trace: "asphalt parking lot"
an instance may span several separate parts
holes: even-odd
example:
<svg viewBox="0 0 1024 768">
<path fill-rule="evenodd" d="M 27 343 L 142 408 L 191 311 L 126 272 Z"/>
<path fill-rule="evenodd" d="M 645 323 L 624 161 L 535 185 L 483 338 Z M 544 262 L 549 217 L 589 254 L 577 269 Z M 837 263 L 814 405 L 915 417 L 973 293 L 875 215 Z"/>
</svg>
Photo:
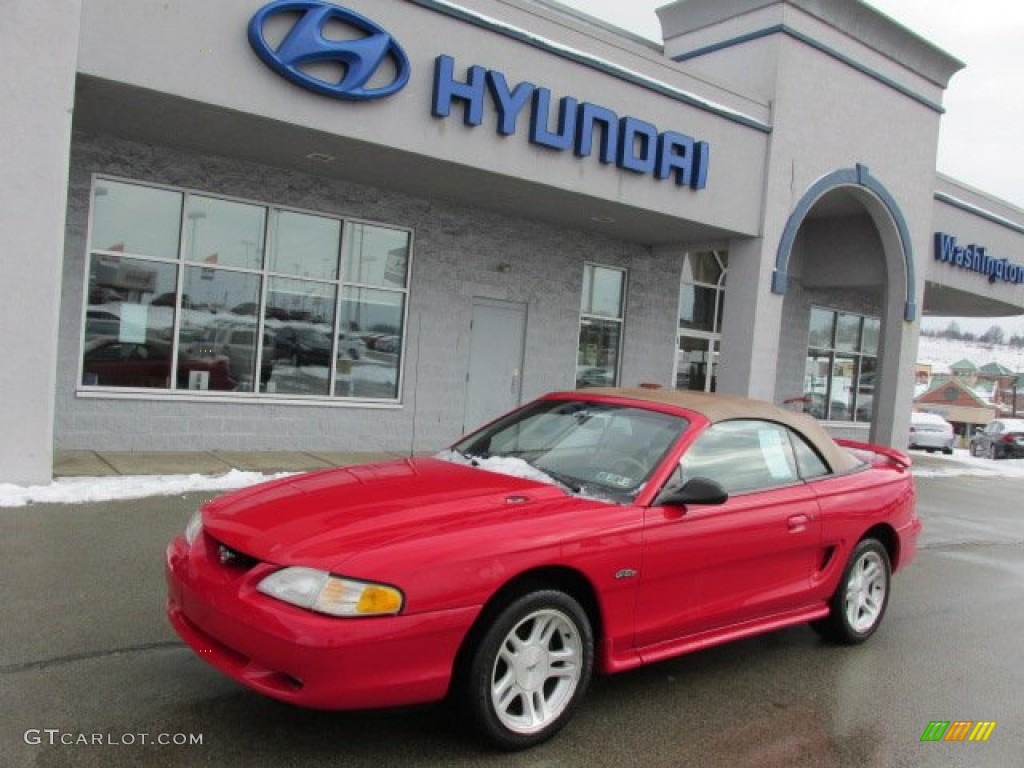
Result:
<svg viewBox="0 0 1024 768">
<path fill-rule="evenodd" d="M 951 475 L 919 479 L 920 513 L 926 525 L 917 562 L 896 578 L 888 615 L 877 636 L 859 648 L 824 646 L 808 628 L 793 628 L 595 682 L 572 723 L 551 742 L 526 753 L 497 754 L 480 747 L 441 706 L 382 712 L 332 713 L 303 711 L 251 694 L 213 670 L 179 643 L 163 617 L 162 550 L 204 495 L 196 494 L 129 501 L 0 509 L 0 576 L 4 597 L 3 643 L 0 649 L 0 766 L 216 765 L 461 766 L 522 766 L 526 768 L 628 766 L 1021 766 L 1024 738 L 1024 612 L 1020 611 L 1024 594 L 1024 478 Z M 995 721 L 987 743 L 920 741 L 931 721 Z M 922 468 L 933 465 L 927 457 L 915 457 Z"/>
</svg>

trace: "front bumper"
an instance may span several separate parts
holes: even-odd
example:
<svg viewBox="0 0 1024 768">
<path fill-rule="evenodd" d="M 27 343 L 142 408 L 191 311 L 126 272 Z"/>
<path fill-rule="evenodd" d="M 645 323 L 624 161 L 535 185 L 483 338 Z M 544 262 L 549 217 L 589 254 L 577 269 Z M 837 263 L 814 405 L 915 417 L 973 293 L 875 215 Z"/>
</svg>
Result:
<svg viewBox="0 0 1024 768">
<path fill-rule="evenodd" d="M 312 613 L 257 592 L 256 584 L 277 566 L 260 563 L 246 570 L 221 564 L 213 551 L 216 546 L 204 533 L 189 548 L 180 537 L 171 542 L 166 552 L 167 614 L 172 627 L 201 658 L 244 685 L 279 700 L 317 709 L 359 709 L 403 705 L 438 700 L 446 696 L 457 650 L 478 613 L 479 607 L 391 617 L 343 619 Z"/>
</svg>

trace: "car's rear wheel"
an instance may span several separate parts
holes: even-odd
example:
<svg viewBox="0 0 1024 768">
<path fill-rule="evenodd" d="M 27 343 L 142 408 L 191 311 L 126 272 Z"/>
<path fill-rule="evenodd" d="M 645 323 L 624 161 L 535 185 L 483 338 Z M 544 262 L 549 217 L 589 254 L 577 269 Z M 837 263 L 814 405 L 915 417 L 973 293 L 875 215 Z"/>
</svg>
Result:
<svg viewBox="0 0 1024 768">
<path fill-rule="evenodd" d="M 857 644 L 865 641 L 876 631 L 883 618 L 890 594 L 891 568 L 888 554 L 885 548 L 878 540 L 869 538 L 859 542 L 851 554 L 839 584 L 830 602 L 830 613 L 828 617 L 812 624 L 819 634 L 831 641 L 847 644 Z"/>
<path fill-rule="evenodd" d="M 588 617 L 577 601 L 563 592 L 543 590 L 530 593 L 513 601 L 495 618 L 470 656 L 463 702 L 480 734 L 494 746 L 509 750 L 527 748 L 548 739 L 564 726 L 588 687 L 592 670 L 594 640 Z"/>
</svg>

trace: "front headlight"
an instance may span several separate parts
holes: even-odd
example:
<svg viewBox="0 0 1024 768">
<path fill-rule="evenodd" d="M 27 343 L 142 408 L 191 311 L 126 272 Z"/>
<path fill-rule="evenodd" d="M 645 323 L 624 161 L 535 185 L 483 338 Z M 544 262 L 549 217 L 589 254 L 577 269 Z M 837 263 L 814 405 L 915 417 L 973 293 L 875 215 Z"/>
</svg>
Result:
<svg viewBox="0 0 1024 768">
<path fill-rule="evenodd" d="M 202 530 L 202 520 L 201 511 L 198 510 L 193 513 L 185 527 L 184 538 L 187 545 L 191 546 L 196 539 L 200 534 Z"/>
<path fill-rule="evenodd" d="M 302 567 L 289 567 L 275 572 L 264 578 L 256 587 L 259 591 L 269 596 L 306 609 L 335 616 L 349 617 L 394 615 L 400 612 L 403 604 L 402 592 L 393 587 L 343 578 L 323 571 Z"/>
</svg>

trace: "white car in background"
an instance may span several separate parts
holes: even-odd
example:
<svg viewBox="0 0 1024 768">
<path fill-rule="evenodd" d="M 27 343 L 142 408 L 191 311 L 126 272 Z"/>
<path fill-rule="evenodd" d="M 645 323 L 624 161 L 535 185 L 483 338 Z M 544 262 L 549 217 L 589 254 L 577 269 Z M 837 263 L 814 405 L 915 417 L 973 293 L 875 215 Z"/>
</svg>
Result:
<svg viewBox="0 0 1024 768">
<path fill-rule="evenodd" d="M 937 414 L 921 412 L 912 412 L 909 439 L 909 449 L 920 448 L 930 453 L 940 449 L 945 454 L 952 454 L 955 437 L 953 426 L 941 416 Z"/>
</svg>

